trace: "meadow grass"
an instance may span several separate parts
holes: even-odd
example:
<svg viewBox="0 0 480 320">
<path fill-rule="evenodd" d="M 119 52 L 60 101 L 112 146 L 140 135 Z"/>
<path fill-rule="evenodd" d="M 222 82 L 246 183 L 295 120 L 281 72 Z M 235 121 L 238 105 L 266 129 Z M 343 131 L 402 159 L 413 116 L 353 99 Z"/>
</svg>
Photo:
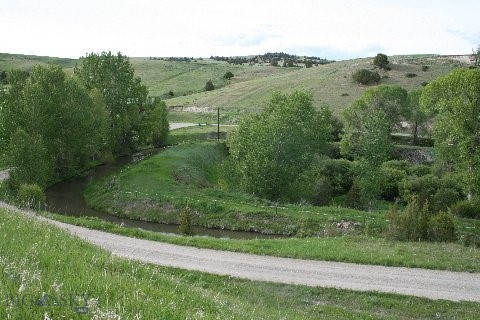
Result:
<svg viewBox="0 0 480 320">
<path fill-rule="evenodd" d="M 1 297 L 0 318 L 5 319 L 172 319 L 355 319 L 423 319 L 427 318 L 462 319 L 473 319 L 480 311 L 480 303 L 437 301 L 399 295 L 297 286 L 242 280 L 226 276 L 219 276 L 196 272 L 156 266 L 119 258 L 44 222 L 15 213 L 0 208 L 0 285 Z"/>
</svg>

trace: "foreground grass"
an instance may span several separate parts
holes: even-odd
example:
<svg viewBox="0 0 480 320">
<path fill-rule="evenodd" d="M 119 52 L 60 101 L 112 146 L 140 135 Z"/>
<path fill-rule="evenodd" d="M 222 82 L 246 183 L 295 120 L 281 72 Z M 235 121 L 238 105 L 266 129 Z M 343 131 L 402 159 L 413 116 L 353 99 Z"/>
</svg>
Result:
<svg viewBox="0 0 480 320">
<path fill-rule="evenodd" d="M 104 319 L 316 319 L 320 318 L 335 319 L 423 319 L 427 318 L 460 319 L 473 319 L 480 311 L 480 303 L 459 303 L 377 293 L 361 293 L 345 290 L 314 288 L 249 281 L 150 265 L 118 258 L 45 223 L 0 209 L 0 288 L 3 300 L 0 315 L 1 319 L 83 319 L 87 318 Z"/>
<path fill-rule="evenodd" d="M 223 239 L 208 237 L 192 237 L 163 234 L 134 228 L 129 228 L 95 218 L 83 217 L 74 217 L 44 212 L 43 215 L 56 220 L 76 225 L 123 235 L 133 237 L 187 246 L 274 256 L 304 259 L 333 261 L 388 266 L 415 267 L 419 268 L 458 271 L 480 272 L 480 249 L 469 247 L 454 243 L 404 242 L 388 240 L 381 238 L 362 236 L 353 236 L 270 239 L 251 239 L 247 240 L 231 239 Z"/>
</svg>

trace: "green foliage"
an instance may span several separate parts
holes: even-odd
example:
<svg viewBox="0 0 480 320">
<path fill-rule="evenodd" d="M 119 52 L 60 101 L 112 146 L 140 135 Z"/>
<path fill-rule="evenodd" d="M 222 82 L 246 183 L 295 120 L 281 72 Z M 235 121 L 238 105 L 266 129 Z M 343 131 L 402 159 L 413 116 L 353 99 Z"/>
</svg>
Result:
<svg viewBox="0 0 480 320">
<path fill-rule="evenodd" d="M 45 204 L 46 200 L 46 196 L 44 191 L 39 185 L 35 184 L 21 184 L 18 191 L 17 198 L 18 196 L 18 201 L 22 207 L 26 208 L 35 209 L 39 209 Z"/>
<path fill-rule="evenodd" d="M 230 71 L 228 71 L 224 74 L 223 78 L 227 80 L 231 80 L 234 76 L 234 74 Z"/>
<path fill-rule="evenodd" d="M 405 179 L 407 175 L 405 171 L 389 167 L 383 167 L 382 165 L 381 174 L 383 179 L 382 183 L 381 196 L 383 199 L 391 201 L 396 199 L 399 195 L 399 189 L 398 187 L 399 183 Z"/>
<path fill-rule="evenodd" d="M 353 181 L 353 164 L 351 161 L 344 159 L 323 159 L 317 164 L 318 168 L 318 172 L 319 176 L 326 178 L 331 186 L 333 195 L 339 195 L 347 193 L 350 189 L 352 185 Z"/>
<path fill-rule="evenodd" d="M 425 72 L 429 70 L 431 68 L 429 66 L 425 65 L 423 66 L 422 67 L 422 71 Z"/>
<path fill-rule="evenodd" d="M 367 206 L 366 201 L 363 195 L 362 189 L 358 180 L 354 180 L 352 185 L 349 191 L 346 196 L 345 202 L 345 206 L 349 207 L 350 208 L 360 210 L 364 210 Z"/>
<path fill-rule="evenodd" d="M 266 109 L 262 113 L 249 117 L 241 123 L 237 131 L 230 135 L 228 142 L 230 153 L 231 164 L 240 180 L 240 186 L 246 191 L 274 200 L 295 198 L 296 190 L 292 190 L 292 185 L 312 164 L 316 154 L 324 154 L 328 151 L 328 147 L 331 137 L 330 112 L 326 109 L 322 109 L 318 112 L 313 108 L 311 94 L 304 92 L 295 92 L 289 95 L 275 93 Z"/>
<path fill-rule="evenodd" d="M 367 90 L 361 98 L 355 101 L 347 108 L 343 112 L 345 125 L 341 143 L 341 150 L 344 155 L 352 156 L 356 158 L 361 157 L 367 158 L 379 165 L 385 161 L 391 156 L 392 146 L 390 142 L 390 134 L 395 126 L 406 112 L 407 92 L 403 88 L 396 86 L 381 86 Z"/>
<path fill-rule="evenodd" d="M 431 113 L 427 112 L 420 107 L 420 99 L 422 92 L 421 88 L 420 90 L 415 90 L 408 93 L 407 104 L 407 109 L 404 114 L 407 121 L 409 121 L 410 125 L 412 129 L 412 135 L 413 139 L 412 144 L 414 145 L 418 145 L 418 137 L 420 133 L 423 133 L 422 128 L 424 132 L 425 130 L 424 126 L 432 117 Z"/>
<path fill-rule="evenodd" d="M 213 80 L 208 80 L 205 85 L 205 91 L 211 91 L 215 89 L 215 87 L 212 81 Z"/>
<path fill-rule="evenodd" d="M 168 137 L 169 133 L 168 110 L 164 101 L 156 101 L 153 107 L 148 116 L 147 122 L 151 133 L 151 140 L 152 144 L 156 147 L 161 147 L 167 145 Z"/>
<path fill-rule="evenodd" d="M 179 222 L 179 230 L 181 234 L 191 236 L 189 235 L 193 235 L 192 222 L 192 212 L 191 208 L 187 206 L 182 212 L 180 215 Z"/>
<path fill-rule="evenodd" d="M 378 53 L 374 59 L 373 63 L 374 65 L 380 67 L 378 68 L 385 69 L 388 65 L 389 63 L 387 55 L 380 53 Z"/>
<path fill-rule="evenodd" d="M 430 166 L 422 164 L 417 164 L 419 165 L 413 165 L 408 169 L 408 173 L 413 176 L 417 176 L 418 177 L 427 175 L 432 173 L 431 168 Z"/>
<path fill-rule="evenodd" d="M 478 67 L 479 65 L 480 67 L 480 45 L 479 45 L 476 50 L 473 50 L 474 64 L 474 66 Z"/>
<path fill-rule="evenodd" d="M 451 206 L 457 202 L 462 199 L 462 194 L 453 188 L 445 187 L 440 187 L 437 191 L 432 197 L 432 212 L 439 212 L 443 211 L 446 212 Z"/>
<path fill-rule="evenodd" d="M 7 150 L 7 162 L 11 168 L 9 180 L 9 185 L 14 189 L 18 189 L 23 184 L 37 184 L 42 187 L 46 187 L 53 180 L 53 163 L 40 135 L 29 135 L 25 130 L 18 128 L 10 139 L 10 143 Z"/>
<path fill-rule="evenodd" d="M 417 77 L 417 74 L 413 73 L 407 73 L 404 75 L 408 78 L 412 78 Z"/>
<path fill-rule="evenodd" d="M 399 186 L 400 195 L 404 202 L 408 202 L 413 196 L 417 196 L 420 203 L 427 201 L 431 201 L 434 194 L 436 193 L 440 186 L 441 182 L 439 178 L 431 174 L 428 174 L 423 176 L 417 177 L 409 177 L 401 182 Z"/>
<path fill-rule="evenodd" d="M 375 71 L 371 71 L 367 69 L 359 69 L 352 74 L 352 77 L 354 81 L 360 84 L 366 85 L 374 83 L 377 84 L 380 82 L 380 75 Z"/>
<path fill-rule="evenodd" d="M 430 223 L 430 231 L 429 240 L 434 241 L 442 242 L 451 241 L 455 240 L 456 237 L 455 232 L 455 225 L 452 215 L 445 212 L 441 212 L 434 216 L 433 216 L 429 223 Z"/>
<path fill-rule="evenodd" d="M 433 136 L 435 140 L 435 146 L 436 160 L 447 169 L 451 168 L 460 175 L 460 179 L 465 183 L 468 195 L 478 195 L 480 191 L 480 138 L 480 120 L 478 116 L 480 112 L 480 70 L 459 69 L 446 76 L 432 82 L 425 88 L 420 100 L 423 109 L 437 114 L 434 123 Z"/>
<path fill-rule="evenodd" d="M 81 66 L 75 68 L 74 72 L 82 81 L 88 90 L 97 89 L 103 96 L 106 108 L 110 116 L 110 127 L 109 129 L 110 145 L 115 154 L 120 154 L 126 152 L 130 152 L 138 147 L 138 143 L 142 138 L 138 136 L 141 131 L 141 114 L 147 98 L 147 88 L 141 82 L 140 78 L 135 76 L 135 72 L 128 58 L 120 53 L 115 55 L 110 52 L 102 52 L 101 54 L 91 53 L 81 58 L 82 62 Z"/>
<path fill-rule="evenodd" d="M 44 187 L 48 182 L 72 176 L 85 167 L 104 147 L 104 129 L 106 125 L 106 113 L 103 107 L 103 101 L 96 101 L 75 78 L 66 76 L 60 67 L 56 66 L 43 67 L 37 66 L 32 69 L 31 77 L 27 78 L 20 72 L 11 72 L 10 88 L 0 95 L 0 99 L 3 103 L 0 131 L 0 145 L 5 149 L 9 149 L 7 145 L 18 128 L 24 131 L 30 138 L 23 135 L 19 139 L 24 141 L 24 145 L 28 145 L 27 139 L 38 141 L 34 144 L 36 150 L 45 148 L 46 152 L 40 152 L 42 172 L 48 172 L 48 177 L 43 176 L 37 181 L 21 181 L 19 182 L 37 183 Z M 15 167 L 23 161 L 22 166 L 26 165 L 24 160 L 19 159 L 19 153 L 27 152 L 25 148 L 20 151 L 14 144 L 10 143 L 11 155 L 10 167 Z M 36 161 L 30 157 L 31 165 L 35 167 Z"/>
<path fill-rule="evenodd" d="M 474 219 L 480 219 L 480 199 L 476 198 L 471 200 L 466 200 L 460 201 L 454 204 L 450 207 L 451 211 L 451 213 L 459 217 Z"/>
<path fill-rule="evenodd" d="M 388 216 L 390 223 L 389 230 L 389 234 L 392 238 L 400 240 L 413 241 L 425 240 L 430 241 L 451 241 L 455 239 L 455 225 L 452 216 L 444 212 L 434 215 L 431 213 L 428 201 L 426 201 L 421 205 L 418 198 L 415 196 L 411 198 L 403 212 L 398 212 L 395 208 L 391 209 Z"/>
</svg>

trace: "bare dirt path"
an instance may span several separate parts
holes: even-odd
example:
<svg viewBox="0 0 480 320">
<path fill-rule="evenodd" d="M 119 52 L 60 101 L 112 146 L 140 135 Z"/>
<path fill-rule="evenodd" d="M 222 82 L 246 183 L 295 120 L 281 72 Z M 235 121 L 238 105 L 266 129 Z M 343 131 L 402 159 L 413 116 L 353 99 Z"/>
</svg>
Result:
<svg viewBox="0 0 480 320">
<path fill-rule="evenodd" d="M 362 291 L 375 291 L 417 296 L 433 299 L 442 299 L 456 301 L 466 300 L 480 302 L 480 273 L 470 273 L 428 270 L 408 268 L 375 266 L 333 262 L 315 261 L 264 256 L 181 246 L 140 239 L 136 239 L 71 225 L 37 216 L 37 218 L 57 226 L 87 241 L 103 248 L 118 256 L 154 264 L 235 277 L 253 280 L 312 286 L 329 287 Z M 23 214 L 34 215 L 34 213 L 16 208 L 0 201 L 0 206 Z"/>
</svg>

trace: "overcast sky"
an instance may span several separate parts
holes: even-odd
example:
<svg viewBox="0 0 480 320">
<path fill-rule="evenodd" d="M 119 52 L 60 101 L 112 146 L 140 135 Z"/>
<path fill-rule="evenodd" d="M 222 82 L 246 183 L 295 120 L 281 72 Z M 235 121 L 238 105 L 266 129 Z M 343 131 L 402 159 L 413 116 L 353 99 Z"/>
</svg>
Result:
<svg viewBox="0 0 480 320">
<path fill-rule="evenodd" d="M 275 1 L 255 0 L 182 0 L 168 1 L 156 0 L 0 0 L 0 52 L 31 54 L 78 58 L 90 52 L 119 51 L 130 56 L 182 56 L 207 57 L 211 55 L 247 55 L 278 51 L 301 55 L 312 55 L 338 60 L 370 56 L 380 52 L 390 55 L 424 53 L 451 54 L 468 54 L 480 44 L 480 1 L 476 0 L 386 0 L 330 1 L 316 0 Z"/>
</svg>

